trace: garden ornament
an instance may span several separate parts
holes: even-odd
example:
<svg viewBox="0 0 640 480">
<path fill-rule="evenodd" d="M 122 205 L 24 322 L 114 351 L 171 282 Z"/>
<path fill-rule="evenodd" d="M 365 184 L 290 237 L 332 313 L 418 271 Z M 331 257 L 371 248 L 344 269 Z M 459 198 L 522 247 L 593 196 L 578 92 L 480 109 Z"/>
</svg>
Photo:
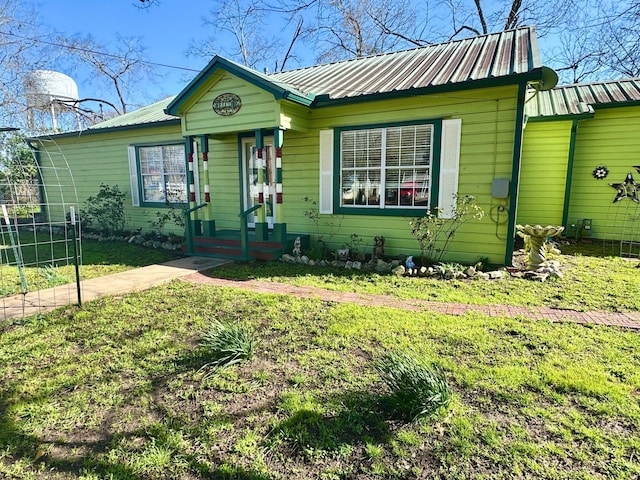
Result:
<svg viewBox="0 0 640 480">
<path fill-rule="evenodd" d="M 292 254 L 296 257 L 300 257 L 302 255 L 301 248 L 301 239 L 299 235 L 294 241 Z"/>
<path fill-rule="evenodd" d="M 414 261 L 413 260 L 413 256 L 408 256 L 405 262 L 406 270 L 409 275 L 413 274 L 416 266 Z"/>
<path fill-rule="evenodd" d="M 383 236 L 375 236 L 374 238 L 373 257 L 375 259 L 383 259 L 384 255 L 384 246 L 385 240 Z"/>
<path fill-rule="evenodd" d="M 546 259 L 546 254 L 548 250 L 547 245 L 547 238 L 555 236 L 563 231 L 565 227 L 559 226 L 549 226 L 543 227 L 539 225 L 534 226 L 528 225 L 516 225 L 518 235 L 522 237 L 525 243 L 525 250 L 528 254 L 527 261 L 527 268 L 531 270 L 536 270 L 544 266 Z"/>
</svg>

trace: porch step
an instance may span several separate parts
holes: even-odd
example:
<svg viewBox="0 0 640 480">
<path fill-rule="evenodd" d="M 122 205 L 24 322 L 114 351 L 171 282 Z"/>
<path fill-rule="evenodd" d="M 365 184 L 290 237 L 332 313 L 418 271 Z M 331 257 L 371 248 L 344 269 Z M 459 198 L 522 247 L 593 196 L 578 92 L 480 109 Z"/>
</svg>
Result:
<svg viewBox="0 0 640 480">
<path fill-rule="evenodd" d="M 195 255 L 236 260 L 246 260 L 243 256 L 240 237 L 240 232 L 232 231 L 218 231 L 216 237 L 209 237 L 197 236 L 193 238 L 193 243 L 192 254 Z M 279 242 L 272 239 L 264 240 L 256 240 L 252 232 L 249 238 L 249 244 L 248 253 L 250 258 L 270 261 L 279 259 L 282 254 L 292 250 L 295 239 L 299 236 L 304 246 L 307 246 L 309 242 L 309 235 L 303 234 L 287 234 L 287 238 L 283 242 Z"/>
</svg>

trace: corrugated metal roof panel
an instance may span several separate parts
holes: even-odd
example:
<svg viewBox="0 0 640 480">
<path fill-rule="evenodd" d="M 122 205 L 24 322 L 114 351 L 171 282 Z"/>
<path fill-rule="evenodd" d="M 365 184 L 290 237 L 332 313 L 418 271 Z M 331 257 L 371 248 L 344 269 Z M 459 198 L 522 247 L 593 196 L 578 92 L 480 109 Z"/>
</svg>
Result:
<svg viewBox="0 0 640 480">
<path fill-rule="evenodd" d="M 586 84 L 576 84 L 557 87 L 549 91 L 541 91 L 536 94 L 533 90 L 529 92 L 530 97 L 535 94 L 536 98 L 527 102 L 526 109 L 528 117 L 548 117 L 560 115 L 579 115 L 587 113 L 600 106 L 636 102 L 640 102 L 640 79 L 624 79 L 612 81 L 597 82 Z"/>
<path fill-rule="evenodd" d="M 88 130 L 95 130 L 152 123 L 179 119 L 172 115 L 168 115 L 164 112 L 164 108 L 176 97 L 173 96 L 136 110 L 94 125 L 88 128 Z"/>
<path fill-rule="evenodd" d="M 332 100 L 370 94 L 383 93 L 459 83 L 467 81 L 509 76 L 524 73 L 540 66 L 533 27 L 524 27 L 514 30 L 397 52 L 378 55 L 272 74 L 268 78 L 290 86 L 304 92 L 318 95 L 328 95 Z"/>
</svg>

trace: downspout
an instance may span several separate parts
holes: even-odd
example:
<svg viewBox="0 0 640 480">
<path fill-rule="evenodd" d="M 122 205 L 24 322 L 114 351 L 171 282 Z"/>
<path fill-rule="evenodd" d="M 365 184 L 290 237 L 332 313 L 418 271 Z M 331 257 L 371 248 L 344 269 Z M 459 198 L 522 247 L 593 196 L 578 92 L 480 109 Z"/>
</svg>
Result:
<svg viewBox="0 0 640 480">
<path fill-rule="evenodd" d="M 572 179 L 572 174 L 574 162 L 575 149 L 578 124 L 579 120 L 574 119 L 572 123 L 570 138 L 568 157 L 564 200 L 562 220 L 562 224 L 565 228 L 565 233 L 568 225 L 568 217 Z"/>
<path fill-rule="evenodd" d="M 512 166 L 512 172 L 510 184 L 510 194 L 509 213 L 507 231 L 507 239 L 505 255 L 505 265 L 511 266 L 513 261 L 513 253 L 514 249 L 517 201 L 519 186 L 520 167 L 522 154 L 522 145 L 524 125 L 524 111 L 527 83 L 520 83 L 518 91 L 516 117 L 516 122 L 514 140 L 514 148 Z"/>
</svg>

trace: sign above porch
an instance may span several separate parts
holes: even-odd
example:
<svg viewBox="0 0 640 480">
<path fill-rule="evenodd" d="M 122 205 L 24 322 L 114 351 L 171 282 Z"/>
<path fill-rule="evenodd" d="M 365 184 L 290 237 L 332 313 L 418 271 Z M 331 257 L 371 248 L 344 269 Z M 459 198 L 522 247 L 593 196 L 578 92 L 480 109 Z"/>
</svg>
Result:
<svg viewBox="0 0 640 480">
<path fill-rule="evenodd" d="M 231 116 L 235 114 L 239 111 L 242 106 L 242 102 L 240 97 L 234 93 L 225 92 L 219 95 L 214 99 L 212 103 L 212 107 L 215 113 L 221 116 Z"/>
</svg>

